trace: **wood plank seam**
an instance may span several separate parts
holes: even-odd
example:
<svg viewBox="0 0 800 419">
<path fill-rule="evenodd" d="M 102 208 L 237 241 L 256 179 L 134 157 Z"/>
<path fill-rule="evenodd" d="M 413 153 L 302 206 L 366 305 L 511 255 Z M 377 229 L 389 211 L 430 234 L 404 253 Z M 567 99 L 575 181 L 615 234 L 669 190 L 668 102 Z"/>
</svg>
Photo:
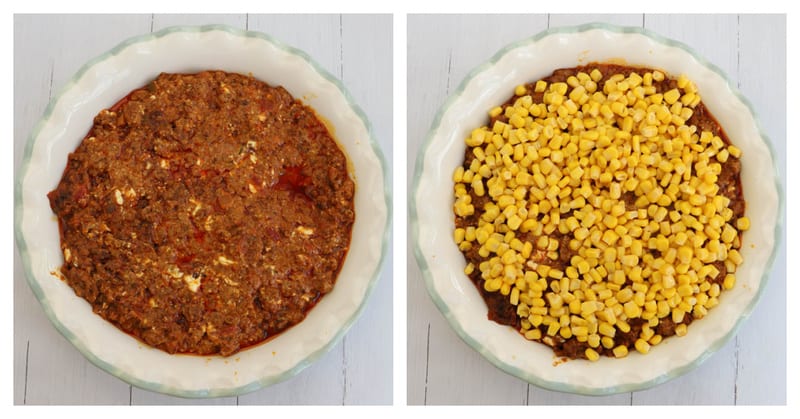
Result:
<svg viewBox="0 0 800 419">
<path fill-rule="evenodd" d="M 27 398 L 28 378 L 28 364 L 29 356 L 30 340 L 27 340 L 26 347 L 25 371 L 25 381 L 23 399 L 23 404 L 24 406 L 27 402 Z"/>
<path fill-rule="evenodd" d="M 343 49 L 344 51 L 343 22 L 343 18 L 342 14 L 339 14 L 339 34 L 340 38 L 339 61 L 339 78 L 343 80 L 344 78 L 344 54 Z"/>
<path fill-rule="evenodd" d="M 425 387 L 423 405 L 427 405 L 428 378 L 429 370 L 430 343 L 430 327 L 432 326 L 428 322 L 427 328 L 426 351 L 426 358 L 425 381 Z"/>
<path fill-rule="evenodd" d="M 342 401 L 341 403 L 343 406 L 346 405 L 347 391 L 347 379 L 348 375 L 347 370 L 347 336 L 344 336 L 342 340 L 342 371 L 341 371 L 343 383 Z"/>
</svg>

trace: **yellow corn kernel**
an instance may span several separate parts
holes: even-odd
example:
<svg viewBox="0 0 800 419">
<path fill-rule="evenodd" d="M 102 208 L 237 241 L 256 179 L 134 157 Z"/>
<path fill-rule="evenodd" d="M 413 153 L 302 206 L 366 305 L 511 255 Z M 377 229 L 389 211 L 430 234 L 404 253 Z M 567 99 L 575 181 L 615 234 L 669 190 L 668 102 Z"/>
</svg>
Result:
<svg viewBox="0 0 800 419">
<path fill-rule="evenodd" d="M 616 330 L 611 324 L 604 322 L 603 322 L 599 324 L 598 331 L 601 335 L 606 336 L 613 338 L 615 335 Z"/>
<path fill-rule="evenodd" d="M 602 336 L 601 339 L 601 344 L 604 348 L 609 349 L 613 348 L 614 344 L 614 342 L 613 338 L 606 336 Z"/>
<path fill-rule="evenodd" d="M 548 325 L 548 328 L 546 333 L 550 336 L 554 336 L 559 332 L 560 328 L 560 324 L 557 322 L 553 322 Z"/>
<path fill-rule="evenodd" d="M 732 262 L 735 266 L 741 265 L 743 263 L 743 259 L 741 255 L 738 250 L 734 249 L 732 249 L 728 252 L 727 259 L 727 260 Z"/>
<path fill-rule="evenodd" d="M 513 305 L 517 305 L 519 302 L 519 289 L 515 287 L 511 290 L 510 295 L 510 303 Z"/>
<path fill-rule="evenodd" d="M 672 310 L 672 318 L 673 322 L 677 323 L 681 323 L 684 319 L 685 313 L 685 311 L 677 308 Z"/>
<path fill-rule="evenodd" d="M 524 337 L 529 340 L 538 340 L 542 338 L 541 333 L 541 331 L 537 328 L 533 328 L 535 329 L 531 329 L 526 332 L 525 331 Z"/>
<path fill-rule="evenodd" d="M 750 221 L 748 217 L 742 217 L 737 220 L 737 226 L 738 230 L 743 231 L 749 230 L 750 226 Z"/>
<path fill-rule="evenodd" d="M 572 332 L 570 328 L 565 326 L 559 330 L 559 334 L 562 338 L 566 339 L 570 339 L 572 336 Z"/>
<path fill-rule="evenodd" d="M 454 231 L 454 239 L 457 244 L 459 244 L 465 239 L 466 231 L 464 228 L 456 228 Z"/>
<path fill-rule="evenodd" d="M 663 339 L 662 335 L 659 335 L 657 334 L 653 336 L 648 340 L 648 343 L 652 346 L 658 345 Z"/>
<path fill-rule="evenodd" d="M 492 280 L 488 280 L 484 282 L 484 289 L 489 292 L 494 292 L 499 291 L 502 285 L 502 280 L 498 279 L 494 279 Z"/>
<path fill-rule="evenodd" d="M 729 290 L 734 288 L 736 280 L 735 276 L 732 274 L 727 274 L 724 279 L 723 282 L 723 287 L 725 290 Z"/>
<path fill-rule="evenodd" d="M 630 301 L 623 305 L 625 315 L 630 319 L 632 318 L 636 318 L 640 317 L 642 312 L 641 307 L 634 302 Z"/>
<path fill-rule="evenodd" d="M 572 326 L 572 334 L 577 337 L 587 337 L 588 335 L 588 328 L 585 326 Z"/>
<path fill-rule="evenodd" d="M 474 273 L 474 266 L 471 262 L 467 264 L 464 270 L 464 273 L 468 275 L 470 275 L 473 271 Z"/>
<path fill-rule="evenodd" d="M 737 147 L 733 145 L 729 145 L 727 149 L 730 155 L 736 158 L 740 158 L 742 153 L 740 149 Z"/>
<path fill-rule="evenodd" d="M 729 224 L 726 223 L 722 230 L 720 237 L 724 243 L 729 244 L 733 242 L 733 241 L 738 235 L 737 231 Z"/>
<path fill-rule="evenodd" d="M 454 172 L 453 176 L 453 180 L 455 183 L 459 183 L 463 181 L 464 167 L 462 166 L 458 166 Z"/>
<path fill-rule="evenodd" d="M 590 334 L 587 339 L 587 343 L 591 346 L 589 347 L 595 348 L 599 347 L 601 343 L 601 336 L 595 333 L 591 333 L 590 329 Z"/>
<path fill-rule="evenodd" d="M 674 332 L 675 330 L 675 335 L 680 337 L 686 335 L 688 331 L 688 328 L 686 324 L 680 324 L 675 327 Z"/>
<path fill-rule="evenodd" d="M 619 345 L 614 348 L 612 352 L 616 358 L 623 358 L 627 356 L 628 354 L 628 350 L 627 346 L 621 345 Z"/>
<path fill-rule="evenodd" d="M 594 362 L 595 361 L 599 360 L 600 356 L 595 350 L 591 348 L 587 348 L 585 351 L 585 355 L 587 359 Z"/>
<path fill-rule="evenodd" d="M 636 350 L 639 352 L 643 354 L 647 354 L 649 352 L 650 348 L 650 344 L 646 341 L 640 338 L 636 340 L 634 345 Z"/>
</svg>

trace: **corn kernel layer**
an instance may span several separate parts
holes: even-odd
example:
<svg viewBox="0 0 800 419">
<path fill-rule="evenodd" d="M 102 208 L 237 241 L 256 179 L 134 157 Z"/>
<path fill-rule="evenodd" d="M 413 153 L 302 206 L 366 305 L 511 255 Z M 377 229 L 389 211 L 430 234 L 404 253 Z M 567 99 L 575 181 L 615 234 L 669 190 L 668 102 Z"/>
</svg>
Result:
<svg viewBox="0 0 800 419">
<path fill-rule="evenodd" d="M 717 182 L 725 162 L 741 157 L 741 151 L 715 134 L 687 124 L 701 100 L 695 84 L 681 75 L 668 91 L 659 92 L 655 85 L 667 78 L 663 72 L 642 69 L 626 74 L 603 74 L 599 67 L 578 72 L 562 82 L 549 83 L 542 81 L 516 87 L 514 103 L 488 111 L 494 123 L 474 130 L 465 141 L 473 158 L 454 171 L 455 215 L 472 223 L 455 229 L 454 238 L 462 252 L 476 251 L 482 262 L 468 264 L 465 273 L 479 272 L 485 291 L 502 294 L 515 308 L 523 336 L 552 346 L 573 339 L 583 348 L 576 356 L 595 361 L 602 355 L 621 358 L 633 350 L 646 354 L 665 337 L 658 333 L 660 323 L 671 323 L 671 334 L 686 335 L 688 321 L 700 319 L 719 303 L 720 291 L 735 287 L 735 270 L 742 261 L 740 233 L 750 227 L 747 217 L 736 217 Z M 474 200 L 484 202 L 477 217 Z"/>
</svg>

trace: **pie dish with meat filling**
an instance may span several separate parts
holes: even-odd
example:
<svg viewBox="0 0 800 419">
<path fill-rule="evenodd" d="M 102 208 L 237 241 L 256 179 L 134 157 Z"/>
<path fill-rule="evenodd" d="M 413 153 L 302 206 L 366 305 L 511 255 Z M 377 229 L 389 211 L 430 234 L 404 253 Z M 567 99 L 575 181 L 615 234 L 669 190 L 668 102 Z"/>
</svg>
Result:
<svg viewBox="0 0 800 419">
<path fill-rule="evenodd" d="M 341 84 L 304 53 L 261 33 L 217 25 L 173 28 L 130 39 L 85 65 L 54 99 L 28 141 L 15 187 L 15 233 L 29 284 L 54 326 L 94 365 L 140 388 L 185 397 L 222 397 L 250 392 L 290 378 L 332 349 L 357 318 L 376 281 L 387 245 L 389 214 L 388 172 L 367 118 Z M 130 291 L 112 281 L 101 292 L 88 280 L 78 288 L 120 325 L 122 329 L 94 313 L 91 305 L 67 284 L 71 281 L 83 281 L 94 273 L 87 271 L 63 282 L 56 275 L 64 263 L 77 262 L 79 270 L 89 255 L 110 261 L 107 271 L 130 279 Z M 314 147 L 300 138 L 276 151 L 278 128 L 272 118 L 289 119 L 321 137 L 325 129 L 338 144 L 323 147 L 339 154 L 326 156 L 325 166 L 305 160 Z M 72 225 L 66 218 L 61 225 L 109 243 L 107 248 L 75 241 L 77 247 L 60 248 L 59 223 L 47 195 L 51 190 L 55 211 L 65 214 L 84 204 L 95 209 L 94 219 Z M 203 78 L 208 91 L 173 92 L 176 96 L 194 94 L 205 96 L 182 109 L 182 119 L 148 102 L 193 78 Z M 83 146 L 105 154 L 105 161 L 86 164 L 100 176 L 85 176 L 67 169 L 70 185 L 58 186 L 69 158 L 92 128 L 93 121 L 98 124 Z M 226 105 L 231 97 L 238 97 L 235 125 L 218 119 L 200 127 L 191 113 Z M 170 327 L 148 333 L 146 325 L 158 319 L 110 308 L 125 301 L 143 305 L 141 313 L 161 313 Z M 262 208 L 281 205 L 296 213 L 275 223 Z M 115 135 L 130 132 L 142 142 L 126 149 Z M 146 138 L 132 126 L 152 126 L 161 136 Z M 140 281 L 147 276 L 163 281 L 164 287 L 148 289 Z M 283 297 L 290 297 L 298 310 L 282 312 Z M 273 95 L 271 99 L 253 102 L 245 92 Z M 219 292 L 220 298 L 197 299 L 202 290 Z M 276 312 L 271 321 L 249 316 L 257 312 Z M 337 206 L 337 214 L 311 211 L 318 207 Z M 292 287 L 287 278 L 306 276 L 300 287 Z M 103 129 L 108 148 L 95 146 Z M 78 151 L 70 165 L 92 155 Z M 158 179 L 175 187 L 159 189 Z M 240 305 L 225 314 L 221 306 Z M 103 192 L 92 198 L 89 186 Z M 335 200 L 350 197 L 353 202 L 340 204 Z M 127 220 L 138 212 L 138 224 Z M 280 252 L 292 252 L 291 267 L 288 258 Z M 249 131 L 259 138 L 242 138 Z M 238 317 L 252 317 L 247 325 Z M 204 177 L 214 190 L 201 184 Z M 320 121 L 311 119 L 309 108 Z M 339 233 L 329 227 L 344 227 Z"/>
</svg>

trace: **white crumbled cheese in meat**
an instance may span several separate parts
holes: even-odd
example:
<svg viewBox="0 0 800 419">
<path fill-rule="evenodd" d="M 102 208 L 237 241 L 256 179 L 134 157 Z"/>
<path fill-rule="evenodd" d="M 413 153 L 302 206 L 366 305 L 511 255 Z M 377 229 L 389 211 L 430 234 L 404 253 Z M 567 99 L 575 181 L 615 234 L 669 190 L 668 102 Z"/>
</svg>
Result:
<svg viewBox="0 0 800 419">
<path fill-rule="evenodd" d="M 235 263 L 234 261 L 227 258 L 223 255 L 221 255 L 217 258 L 217 262 L 222 265 L 227 266 L 231 265 Z"/>
<path fill-rule="evenodd" d="M 124 201 L 122 193 L 121 194 L 120 190 L 116 189 L 114 193 L 115 197 L 115 200 L 118 205 L 123 205 L 124 203 Z"/>
<path fill-rule="evenodd" d="M 303 226 L 298 226 L 296 229 L 298 232 L 306 236 L 309 236 L 313 234 L 314 232 L 314 230 L 310 228 Z"/>
<path fill-rule="evenodd" d="M 192 275 L 187 274 L 187 275 L 182 276 L 187 285 L 189 289 L 193 292 L 197 292 L 201 284 L 201 277 L 195 277 Z"/>
<path fill-rule="evenodd" d="M 202 203 L 198 201 L 197 201 L 193 198 L 189 198 L 189 202 L 194 205 L 194 208 L 191 210 L 192 216 L 195 216 L 198 211 L 202 208 Z"/>
<path fill-rule="evenodd" d="M 176 278 L 180 278 L 184 276 L 183 272 L 176 266 L 169 266 L 167 269 L 167 273 L 172 277 L 178 279 Z"/>
</svg>

